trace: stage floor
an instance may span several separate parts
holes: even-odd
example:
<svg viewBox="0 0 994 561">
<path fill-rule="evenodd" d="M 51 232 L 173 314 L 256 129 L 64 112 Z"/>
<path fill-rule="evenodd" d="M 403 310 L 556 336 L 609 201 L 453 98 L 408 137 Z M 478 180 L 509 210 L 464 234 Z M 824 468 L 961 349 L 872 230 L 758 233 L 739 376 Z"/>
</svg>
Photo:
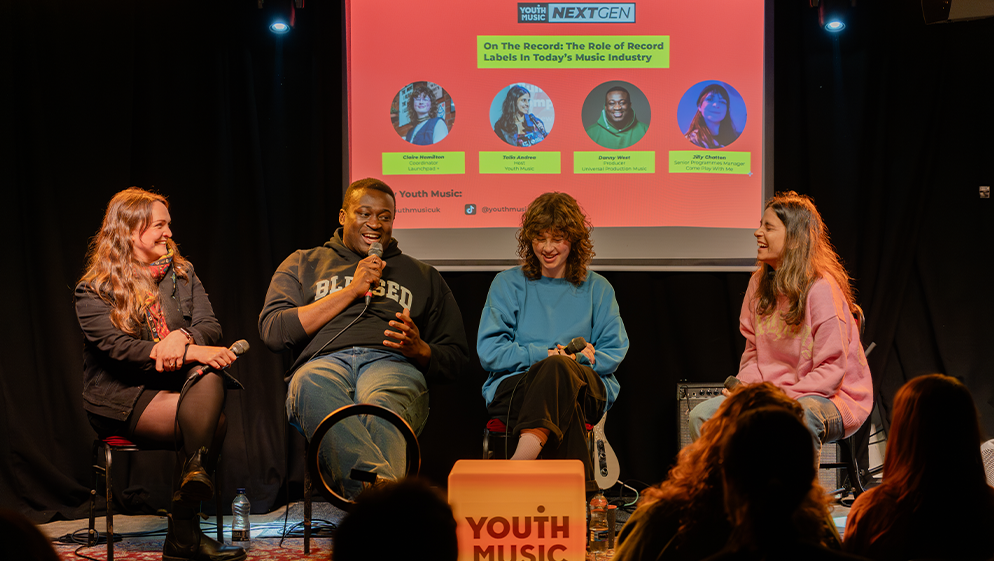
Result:
<svg viewBox="0 0 994 561">
<path fill-rule="evenodd" d="M 300 559 L 329 559 L 332 542 L 331 535 L 335 525 L 343 518 L 345 513 L 327 502 L 315 501 L 312 506 L 312 524 L 311 555 L 304 555 L 303 532 L 303 502 L 293 502 L 288 509 L 282 507 L 267 514 L 257 514 L 250 517 L 253 540 L 248 551 L 248 560 L 290 561 Z M 115 560 L 126 560 L 159 561 L 167 526 L 166 517 L 146 515 L 136 516 L 114 515 L 115 535 L 121 535 L 123 539 L 115 544 Z M 82 547 L 87 535 L 88 519 L 50 522 L 39 527 L 53 542 L 61 560 L 77 560 L 82 558 L 76 552 L 98 560 L 107 560 L 105 543 L 91 547 Z M 831 514 L 839 533 L 843 534 L 849 508 L 836 503 Z M 216 530 L 214 517 L 201 522 L 205 534 L 214 537 Z M 224 518 L 224 532 L 226 543 L 230 543 L 231 517 Z M 96 518 L 95 527 L 102 535 L 105 530 L 105 517 Z M 627 515 L 622 512 L 620 518 L 627 519 Z M 286 536 L 281 548 L 280 538 Z"/>
</svg>

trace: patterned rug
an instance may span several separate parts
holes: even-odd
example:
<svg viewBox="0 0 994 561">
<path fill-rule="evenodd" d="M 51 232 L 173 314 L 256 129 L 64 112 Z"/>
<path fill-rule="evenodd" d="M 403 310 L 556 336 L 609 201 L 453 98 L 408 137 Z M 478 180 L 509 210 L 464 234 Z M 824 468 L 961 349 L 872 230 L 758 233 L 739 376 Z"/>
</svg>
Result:
<svg viewBox="0 0 994 561">
<path fill-rule="evenodd" d="M 305 556 L 302 538 L 286 539 L 280 549 L 278 537 L 252 540 L 248 553 L 247 560 L 251 561 L 258 560 L 288 561 L 310 559 L 330 559 L 331 538 L 312 538 L 310 554 Z M 133 542 L 124 541 L 116 543 L 114 549 L 114 559 L 124 561 L 161 561 L 163 540 L 138 540 Z M 106 544 L 81 548 L 75 545 L 55 545 L 56 549 L 62 561 L 77 561 L 88 558 L 103 561 L 107 559 Z"/>
</svg>

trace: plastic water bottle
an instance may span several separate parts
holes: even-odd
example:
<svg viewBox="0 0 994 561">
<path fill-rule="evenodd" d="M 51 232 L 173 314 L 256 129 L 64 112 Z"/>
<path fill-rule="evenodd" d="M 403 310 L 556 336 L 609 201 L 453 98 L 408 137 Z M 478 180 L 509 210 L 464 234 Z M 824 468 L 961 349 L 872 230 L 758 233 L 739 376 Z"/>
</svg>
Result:
<svg viewBox="0 0 994 561">
<path fill-rule="evenodd" d="M 589 509 L 590 513 L 589 522 L 589 535 L 588 548 L 589 554 L 588 559 L 591 561 L 599 561 L 607 558 L 608 541 L 607 501 L 602 493 L 598 492 L 589 502 Z"/>
<path fill-rule="evenodd" d="M 251 507 L 250 502 L 245 493 L 245 488 L 237 488 L 237 493 L 232 503 L 232 512 L 233 516 L 231 538 L 233 543 L 241 545 L 247 545 L 250 540 L 250 523 L 249 516 Z"/>
</svg>

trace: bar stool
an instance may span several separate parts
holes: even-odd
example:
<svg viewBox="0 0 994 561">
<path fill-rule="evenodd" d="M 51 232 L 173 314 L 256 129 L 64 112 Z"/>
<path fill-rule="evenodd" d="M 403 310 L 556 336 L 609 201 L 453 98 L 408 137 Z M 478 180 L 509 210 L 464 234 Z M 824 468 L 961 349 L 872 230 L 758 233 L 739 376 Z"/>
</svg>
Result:
<svg viewBox="0 0 994 561">
<path fill-rule="evenodd" d="M 92 447 L 93 458 L 92 465 L 94 472 L 94 481 L 90 496 L 89 522 L 87 543 L 88 547 L 98 543 L 98 533 L 95 529 L 95 509 L 96 495 L 101 474 L 103 473 L 106 496 L 106 521 L 107 561 L 113 561 L 114 557 L 113 545 L 114 541 L 113 514 L 112 462 L 114 453 L 133 453 L 151 450 L 141 448 L 132 442 L 122 437 L 114 436 L 94 440 Z M 217 541 L 223 544 L 223 513 L 221 509 L 220 485 L 217 479 L 217 472 L 216 467 L 213 475 L 215 491 L 217 530 Z M 104 465 L 100 466 L 99 455 L 102 450 L 104 458 Z"/>
</svg>

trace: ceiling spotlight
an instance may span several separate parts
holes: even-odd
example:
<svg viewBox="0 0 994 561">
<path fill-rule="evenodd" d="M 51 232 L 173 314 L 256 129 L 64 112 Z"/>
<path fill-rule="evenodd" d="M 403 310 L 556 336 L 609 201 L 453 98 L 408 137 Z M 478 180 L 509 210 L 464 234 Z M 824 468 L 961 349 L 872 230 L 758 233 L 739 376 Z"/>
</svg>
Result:
<svg viewBox="0 0 994 561">
<path fill-rule="evenodd" d="M 269 30 L 274 33 L 282 35 L 288 33 L 290 30 L 290 26 L 282 21 L 277 21 L 270 25 Z"/>
<path fill-rule="evenodd" d="M 855 4 L 855 0 L 809 0 L 811 7 L 818 8 L 818 13 L 819 25 L 829 32 L 835 33 L 844 30 L 846 26 L 845 20 L 851 9 Z"/>
</svg>

